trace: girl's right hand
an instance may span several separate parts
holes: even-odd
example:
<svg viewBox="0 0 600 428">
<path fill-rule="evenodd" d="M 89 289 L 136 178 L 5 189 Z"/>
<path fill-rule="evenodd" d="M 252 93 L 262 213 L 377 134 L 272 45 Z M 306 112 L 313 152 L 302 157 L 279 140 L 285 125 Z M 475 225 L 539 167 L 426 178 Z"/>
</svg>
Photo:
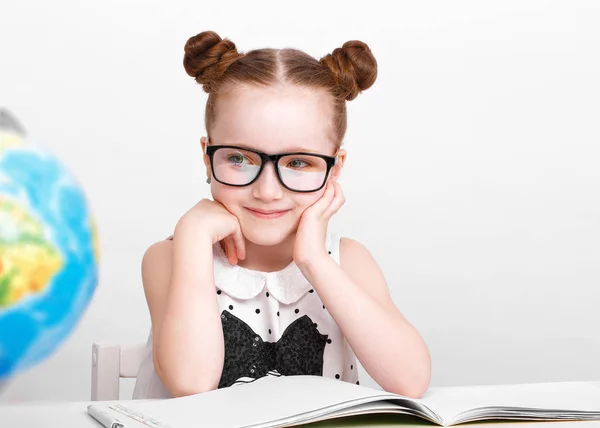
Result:
<svg viewBox="0 0 600 428">
<path fill-rule="evenodd" d="M 210 236 L 212 245 L 220 241 L 223 241 L 225 252 L 230 264 L 235 265 L 239 259 L 245 259 L 245 241 L 241 229 L 238 218 L 226 209 L 220 202 L 207 199 L 202 199 L 193 207 L 182 216 L 178 223 L 178 227 L 199 229 Z"/>
</svg>

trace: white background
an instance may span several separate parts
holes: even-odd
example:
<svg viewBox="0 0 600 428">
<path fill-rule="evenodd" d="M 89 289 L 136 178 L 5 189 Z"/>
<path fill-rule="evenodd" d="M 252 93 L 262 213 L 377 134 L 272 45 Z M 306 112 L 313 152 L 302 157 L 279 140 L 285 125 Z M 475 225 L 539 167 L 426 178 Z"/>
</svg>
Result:
<svg viewBox="0 0 600 428">
<path fill-rule="evenodd" d="M 145 342 L 150 325 L 140 277 L 140 260 L 148 245 L 167 236 L 180 216 L 200 198 L 209 196 L 200 151 L 206 93 L 182 69 L 183 47 L 189 36 L 210 29 L 233 40 L 240 51 L 263 47 L 297 47 L 318 58 L 354 38 L 368 43 L 377 59 L 380 71 L 375 85 L 349 104 L 349 129 L 344 143 L 349 155 L 341 182 L 348 202 L 334 219 L 331 228 L 366 245 L 381 266 L 398 307 L 422 334 L 432 353 L 433 366 L 432 386 L 600 379 L 600 190 L 600 3 L 593 1 L 516 1 L 290 2 L 106 1 L 100 2 L 3 0 L 0 10 L 0 104 L 9 108 L 26 126 L 31 140 L 54 150 L 84 186 L 97 217 L 101 243 L 101 279 L 96 294 L 80 323 L 58 352 L 38 366 L 12 380 L 0 400 L 89 400 L 91 343 L 98 340 L 129 344 Z M 132 383 L 124 384 L 124 396 L 130 393 Z M 376 385 L 363 376 L 363 385 Z"/>
</svg>

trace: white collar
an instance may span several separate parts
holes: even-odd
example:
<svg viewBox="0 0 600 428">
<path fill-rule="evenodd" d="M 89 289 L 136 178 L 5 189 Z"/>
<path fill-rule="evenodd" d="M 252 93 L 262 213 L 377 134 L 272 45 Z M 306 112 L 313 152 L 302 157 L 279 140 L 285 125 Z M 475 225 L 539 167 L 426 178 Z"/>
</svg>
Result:
<svg viewBox="0 0 600 428">
<path fill-rule="evenodd" d="M 219 242 L 213 246 L 215 286 L 232 297 L 245 300 L 253 298 L 266 288 L 272 297 L 284 304 L 288 304 L 296 302 L 310 290 L 312 286 L 302 273 L 294 260 L 282 270 L 274 272 L 267 272 L 257 271 L 230 264 Z M 327 241 L 329 245 L 329 235 Z"/>
</svg>

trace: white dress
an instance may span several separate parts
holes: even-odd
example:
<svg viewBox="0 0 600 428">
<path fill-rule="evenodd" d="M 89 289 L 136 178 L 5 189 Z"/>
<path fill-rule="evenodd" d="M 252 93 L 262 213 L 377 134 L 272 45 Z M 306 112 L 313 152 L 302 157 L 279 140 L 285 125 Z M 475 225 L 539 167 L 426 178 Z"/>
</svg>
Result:
<svg viewBox="0 0 600 428">
<path fill-rule="evenodd" d="M 356 357 L 339 328 L 314 289 L 294 262 L 278 272 L 264 272 L 251 270 L 229 263 L 220 245 L 216 243 L 213 247 L 214 271 L 216 291 L 224 334 L 225 348 L 225 358 L 223 371 L 218 387 L 222 388 L 253 381 L 264 376 L 297 375 L 318 375 L 358 384 Z M 151 332 L 146 347 L 146 356 L 140 367 L 133 395 L 133 399 L 160 398 L 171 398 L 172 396 L 155 372 L 152 360 L 152 337 Z M 328 234 L 326 244 L 330 256 L 339 264 L 339 236 Z"/>
</svg>

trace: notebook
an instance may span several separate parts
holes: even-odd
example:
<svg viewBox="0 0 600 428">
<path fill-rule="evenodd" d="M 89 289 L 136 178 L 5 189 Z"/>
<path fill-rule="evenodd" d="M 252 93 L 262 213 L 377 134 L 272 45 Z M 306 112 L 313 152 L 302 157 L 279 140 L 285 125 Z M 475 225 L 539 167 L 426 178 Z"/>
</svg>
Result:
<svg viewBox="0 0 600 428">
<path fill-rule="evenodd" d="M 99 402 L 90 406 L 93 411 L 101 410 L 117 415 L 124 425 L 136 426 L 140 423 L 152 428 L 182 428 L 206 426 L 267 428 L 296 426 L 343 417 L 351 424 L 352 418 L 361 415 L 385 414 L 388 421 L 391 415 L 411 415 L 441 426 L 450 426 L 479 420 L 520 420 L 529 421 L 600 420 L 600 388 L 588 382 L 559 382 L 528 384 L 463 386 L 453 387 L 432 387 L 419 399 L 412 398 L 321 376 L 286 376 L 276 377 L 266 376 L 253 382 L 184 397 L 156 400 L 133 400 L 110 403 Z"/>
</svg>

